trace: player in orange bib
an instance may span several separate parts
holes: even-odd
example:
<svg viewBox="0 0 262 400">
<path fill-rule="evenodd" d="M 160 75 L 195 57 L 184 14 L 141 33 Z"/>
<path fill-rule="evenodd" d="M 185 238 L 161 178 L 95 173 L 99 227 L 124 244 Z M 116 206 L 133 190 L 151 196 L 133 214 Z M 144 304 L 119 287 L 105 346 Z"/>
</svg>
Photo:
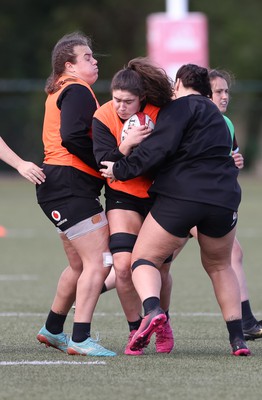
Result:
<svg viewBox="0 0 262 400">
<path fill-rule="evenodd" d="M 129 127 L 123 136 L 123 125 L 135 113 L 142 112 L 148 115 L 155 124 L 160 108 L 172 100 L 173 88 L 171 81 L 163 70 L 155 67 L 145 58 L 137 58 L 130 61 L 126 67 L 114 75 L 111 85 L 112 100 L 103 105 L 95 112 L 92 126 L 94 145 L 94 153 L 98 164 L 104 160 L 116 161 L 131 153 L 133 149 L 147 137 L 152 134 L 152 129 L 146 125 Z M 109 222 L 110 236 L 110 249 L 113 256 L 113 262 L 116 276 L 115 283 L 119 298 L 128 322 L 130 332 L 128 342 L 125 349 L 125 355 L 142 355 L 144 350 L 131 351 L 129 344 L 133 336 L 139 328 L 141 321 L 141 302 L 134 288 L 131 277 L 131 254 L 138 234 L 144 220 L 151 207 L 152 202 L 147 192 L 152 183 L 154 171 L 149 174 L 124 182 L 107 180 L 105 191 L 107 217 Z M 163 307 L 167 316 L 167 323 L 156 332 L 156 351 L 168 353 L 173 349 L 174 341 L 172 330 L 170 325 L 168 312 L 172 282 L 169 270 L 172 256 L 163 265 L 161 269 L 163 290 L 161 298 Z"/>
<path fill-rule="evenodd" d="M 108 254 L 109 233 L 107 220 L 99 199 L 104 180 L 99 172 L 93 153 L 93 147 L 91 127 L 93 114 L 98 107 L 98 102 L 91 87 L 98 78 L 98 66 L 92 52 L 90 39 L 81 33 L 73 33 L 63 37 L 55 46 L 52 55 L 53 70 L 46 84 L 47 96 L 43 129 L 44 157 L 43 170 L 46 176 L 46 182 L 37 187 L 37 200 L 46 215 L 56 227 L 62 242 L 69 264 L 60 276 L 55 297 L 45 324 L 38 333 L 37 338 L 40 342 L 72 355 L 76 354 L 94 356 L 115 356 L 115 353 L 103 347 L 95 340 L 91 338 L 91 323 L 94 310 L 109 269 L 103 267 L 103 255 Z M 72 337 L 70 338 L 63 332 L 64 322 L 75 300 L 75 310 Z"/>
</svg>

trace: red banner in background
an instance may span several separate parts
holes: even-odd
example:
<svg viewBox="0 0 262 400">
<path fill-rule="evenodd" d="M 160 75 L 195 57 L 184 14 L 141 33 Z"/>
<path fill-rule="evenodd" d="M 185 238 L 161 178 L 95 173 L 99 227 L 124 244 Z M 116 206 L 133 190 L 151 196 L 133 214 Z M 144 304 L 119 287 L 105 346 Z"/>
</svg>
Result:
<svg viewBox="0 0 262 400">
<path fill-rule="evenodd" d="M 176 72 L 181 65 L 191 63 L 207 67 L 209 63 L 208 58 L 208 27 L 207 18 L 201 13 L 188 13 L 181 18 L 175 19 L 166 13 L 156 13 L 148 16 L 147 21 L 147 39 L 148 55 L 151 60 L 165 69 L 169 76 L 174 80 Z"/>
</svg>

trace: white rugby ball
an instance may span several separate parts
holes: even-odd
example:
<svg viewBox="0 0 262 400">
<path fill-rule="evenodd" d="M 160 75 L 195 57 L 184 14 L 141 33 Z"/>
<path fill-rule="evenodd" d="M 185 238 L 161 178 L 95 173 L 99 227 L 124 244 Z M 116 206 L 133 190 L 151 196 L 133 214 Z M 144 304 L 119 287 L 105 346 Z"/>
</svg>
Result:
<svg viewBox="0 0 262 400">
<path fill-rule="evenodd" d="M 132 126 L 137 126 L 146 125 L 152 129 L 154 129 L 154 124 L 151 118 L 146 114 L 142 112 L 137 112 L 136 114 L 132 115 L 129 119 L 125 121 L 121 134 L 121 142 L 126 138 L 128 134 L 127 130 Z"/>
</svg>

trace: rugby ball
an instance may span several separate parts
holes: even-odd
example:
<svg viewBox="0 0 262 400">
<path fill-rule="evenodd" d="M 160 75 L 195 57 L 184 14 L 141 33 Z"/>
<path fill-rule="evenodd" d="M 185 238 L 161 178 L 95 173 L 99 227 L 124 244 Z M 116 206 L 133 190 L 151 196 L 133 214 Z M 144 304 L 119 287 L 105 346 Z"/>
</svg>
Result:
<svg viewBox="0 0 262 400">
<path fill-rule="evenodd" d="M 127 137 L 128 133 L 128 129 L 132 126 L 139 126 L 146 125 L 152 129 L 154 129 L 154 124 L 151 118 L 146 114 L 142 112 L 137 112 L 136 114 L 132 115 L 129 119 L 125 121 L 121 134 L 121 142 Z"/>
</svg>

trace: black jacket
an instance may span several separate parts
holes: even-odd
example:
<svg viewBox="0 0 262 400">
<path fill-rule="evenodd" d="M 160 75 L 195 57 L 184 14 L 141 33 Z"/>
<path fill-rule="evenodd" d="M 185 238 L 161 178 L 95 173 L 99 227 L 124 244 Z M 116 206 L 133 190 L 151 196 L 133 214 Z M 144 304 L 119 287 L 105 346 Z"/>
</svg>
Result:
<svg viewBox="0 0 262 400">
<path fill-rule="evenodd" d="M 128 156 L 116 162 L 113 169 L 116 179 L 124 181 L 153 170 L 156 176 L 149 193 L 154 194 L 159 193 L 170 197 L 210 204 L 237 210 L 241 199 L 241 189 L 237 181 L 238 171 L 233 159 L 230 155 L 232 143 L 230 132 L 222 115 L 215 104 L 207 98 L 200 95 L 188 95 L 171 102 L 159 112 L 155 128 L 152 134 L 146 139 Z"/>
</svg>

